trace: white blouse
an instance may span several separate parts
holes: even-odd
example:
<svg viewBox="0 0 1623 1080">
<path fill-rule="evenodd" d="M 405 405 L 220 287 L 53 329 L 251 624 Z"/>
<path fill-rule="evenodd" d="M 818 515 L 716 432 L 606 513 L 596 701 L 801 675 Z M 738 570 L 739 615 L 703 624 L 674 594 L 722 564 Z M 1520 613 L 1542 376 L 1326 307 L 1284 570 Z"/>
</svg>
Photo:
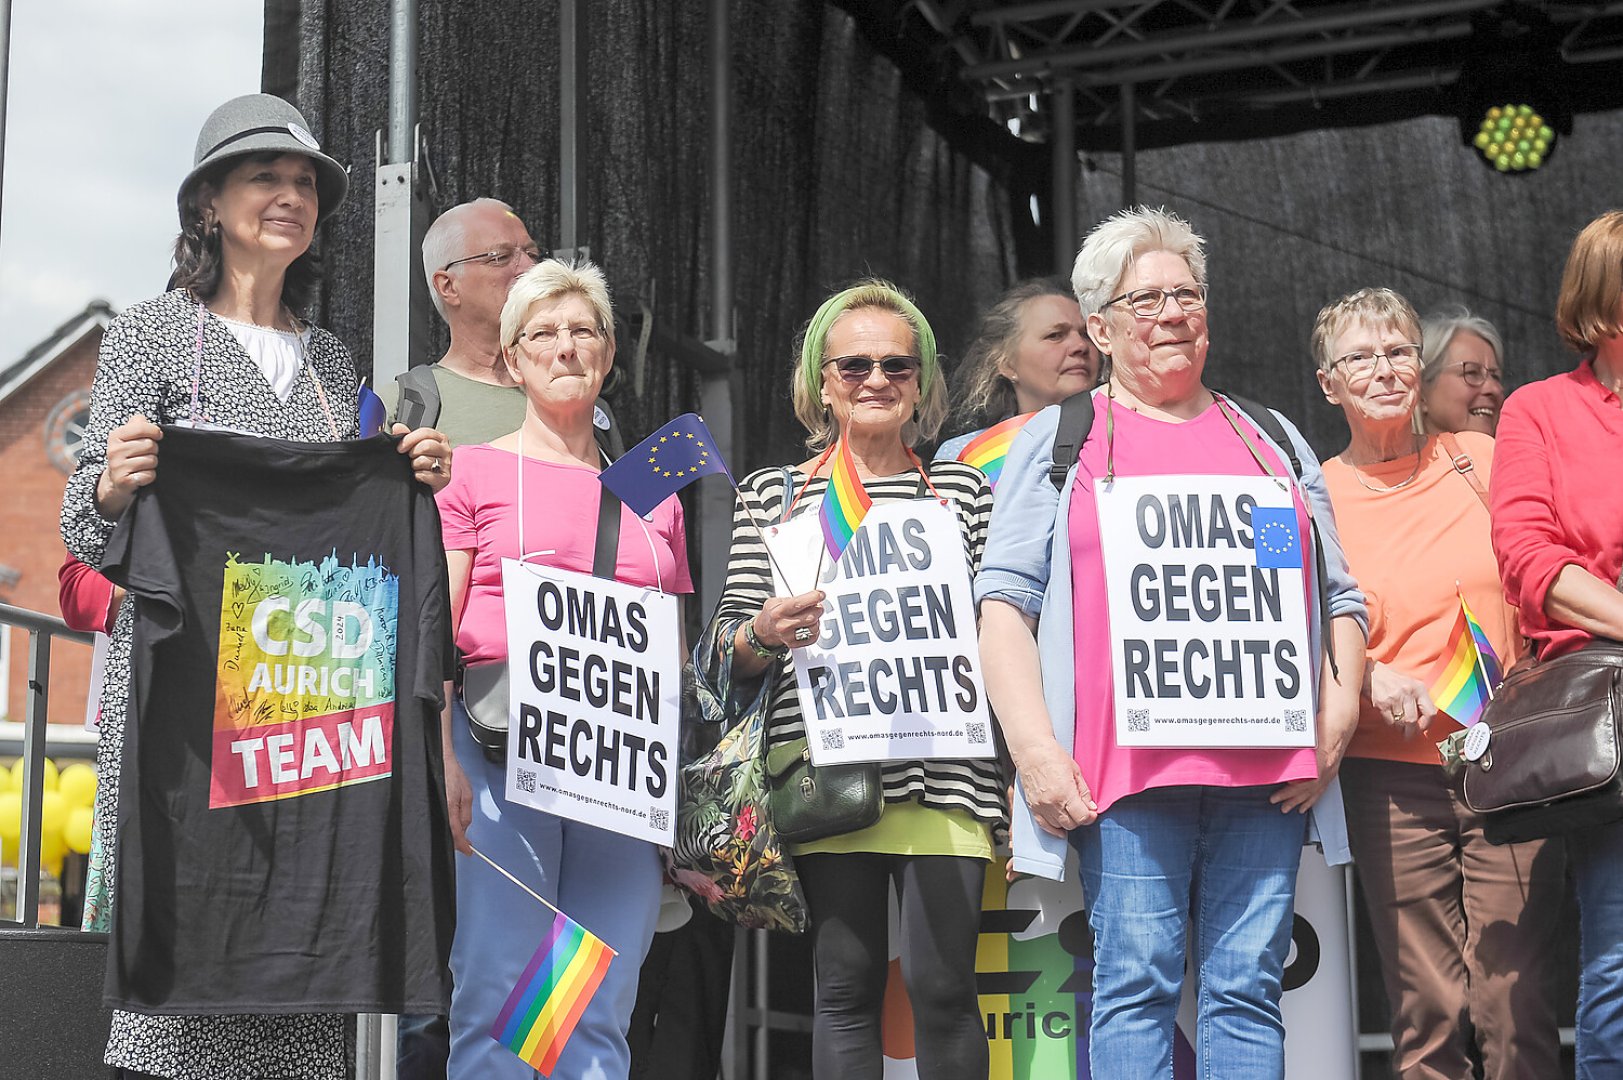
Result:
<svg viewBox="0 0 1623 1080">
<path fill-rule="evenodd" d="M 226 318 L 220 318 L 262 373 L 280 400 L 285 403 L 290 398 L 304 363 L 309 343 L 310 330 L 297 333 L 259 326 Z"/>
</svg>

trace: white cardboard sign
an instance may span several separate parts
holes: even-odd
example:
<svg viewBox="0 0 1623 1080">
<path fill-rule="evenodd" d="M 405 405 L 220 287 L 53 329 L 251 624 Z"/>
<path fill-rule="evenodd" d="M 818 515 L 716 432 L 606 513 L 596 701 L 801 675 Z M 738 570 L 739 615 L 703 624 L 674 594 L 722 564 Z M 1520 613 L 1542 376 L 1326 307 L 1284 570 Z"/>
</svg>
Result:
<svg viewBox="0 0 1623 1080">
<path fill-rule="evenodd" d="M 503 559 L 503 583 L 509 651 L 510 689 L 506 792 L 509 801 L 667 847 L 673 842 L 680 694 L 679 606 L 676 596 L 571 571 Z"/>
<path fill-rule="evenodd" d="M 827 594 L 817 642 L 793 651 L 798 693 L 814 764 L 941 758 L 988 758 L 996 752 L 980 669 L 976 623 L 962 536 L 954 511 L 933 498 L 885 503 L 872 508 L 837 564 L 827 559 L 816 513 L 806 513 L 767 531 L 778 595 L 794 595 L 818 586 Z"/>
<path fill-rule="evenodd" d="M 1147 747 L 1311 747 L 1315 738 L 1304 568 L 1304 543 L 1289 485 L 1279 478 L 1263 476 L 1161 475 L 1095 481 L 1108 606 L 1117 745 Z"/>
</svg>

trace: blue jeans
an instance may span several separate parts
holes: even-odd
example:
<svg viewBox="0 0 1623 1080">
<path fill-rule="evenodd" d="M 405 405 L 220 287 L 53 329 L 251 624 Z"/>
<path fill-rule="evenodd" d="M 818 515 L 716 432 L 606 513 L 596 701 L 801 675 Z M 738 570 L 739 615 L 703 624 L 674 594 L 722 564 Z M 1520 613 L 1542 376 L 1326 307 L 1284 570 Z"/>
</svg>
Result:
<svg viewBox="0 0 1623 1080">
<path fill-rule="evenodd" d="M 662 869 L 657 846 L 507 802 L 503 767 L 489 761 L 471 738 L 466 715 L 458 701 L 451 719 L 455 752 L 472 788 L 473 806 L 468 836 L 472 844 L 604 941 L 617 952 L 552 1073 L 553 1077 L 583 1077 L 596 1065 L 610 1080 L 626 1080 L 631 1064 L 626 1036 L 635 999 L 639 970 L 653 937 L 660 899 Z M 476 857 L 457 856 L 457 924 L 450 957 L 454 982 L 450 1019 L 451 1037 L 450 1080 L 534 1080 L 537 1072 L 490 1036 L 490 1028 L 553 920 L 553 913 Z"/>
<path fill-rule="evenodd" d="M 1188 951 L 1192 948 L 1199 978 L 1194 1049 L 1200 1078 L 1259 1080 L 1283 1077 L 1282 976 L 1291 938 L 1296 875 L 1305 834 L 1306 815 L 1282 812 L 1267 800 L 1273 786 L 1234 788 L 1187 786 L 1149 790 L 1117 801 L 1091 826 L 1073 831 L 1094 939 L 1094 1001 L 1088 1036 L 1092 1075 L 1119 1080 L 1172 1077 L 1176 1018 Z"/>
<path fill-rule="evenodd" d="M 1576 1074 L 1579 1080 L 1595 1080 L 1623 1076 L 1623 821 L 1568 834 L 1568 859 L 1573 872 L 1580 912 L 1580 980 L 1576 1030 Z"/>
</svg>

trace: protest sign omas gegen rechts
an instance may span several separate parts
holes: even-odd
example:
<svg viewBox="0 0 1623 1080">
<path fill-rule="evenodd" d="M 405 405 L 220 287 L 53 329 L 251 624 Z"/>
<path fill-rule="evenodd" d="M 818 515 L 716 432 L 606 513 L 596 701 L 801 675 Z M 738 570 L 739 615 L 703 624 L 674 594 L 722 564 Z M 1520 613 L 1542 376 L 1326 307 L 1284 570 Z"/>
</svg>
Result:
<svg viewBox="0 0 1623 1080">
<path fill-rule="evenodd" d="M 827 594 L 817 642 L 793 651 L 798 694 L 815 764 L 937 758 L 985 758 L 996 754 L 979 666 L 975 617 L 962 535 L 954 511 L 933 498 L 874 505 L 837 563 L 823 556 L 823 540 L 815 513 L 767 529 L 778 595 L 793 595 L 818 587 Z"/>
<path fill-rule="evenodd" d="M 1314 726 L 1302 535 L 1289 483 L 1277 477 L 1162 475 L 1096 481 L 1101 543 L 1107 590 L 1116 735 L 1119 745 L 1163 747 L 1290 747 L 1314 745 Z"/>
<path fill-rule="evenodd" d="M 510 689 L 506 795 L 510 801 L 667 847 L 673 842 L 680 689 L 679 609 L 677 596 L 580 573 L 503 559 L 503 579 L 509 647 Z"/>
</svg>

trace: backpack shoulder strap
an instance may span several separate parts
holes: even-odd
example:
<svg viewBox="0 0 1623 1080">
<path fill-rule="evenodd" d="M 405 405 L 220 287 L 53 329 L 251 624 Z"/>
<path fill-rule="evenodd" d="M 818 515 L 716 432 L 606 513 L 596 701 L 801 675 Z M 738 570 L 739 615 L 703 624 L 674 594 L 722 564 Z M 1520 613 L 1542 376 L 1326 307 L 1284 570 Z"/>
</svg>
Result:
<svg viewBox="0 0 1623 1080">
<path fill-rule="evenodd" d="M 396 376 L 398 391 L 395 420 L 413 430 L 423 427 L 432 427 L 437 423 L 441 409 L 441 396 L 431 365 L 418 365 L 410 368 Z"/>
<path fill-rule="evenodd" d="M 1050 480 L 1056 489 L 1062 489 L 1070 469 L 1075 463 L 1090 433 L 1094 418 L 1093 391 L 1089 389 L 1072 395 L 1061 403 L 1061 411 L 1052 446 L 1052 460 L 1050 468 Z"/>
<path fill-rule="evenodd" d="M 1450 458 L 1453 467 L 1470 485 L 1485 509 L 1490 508 L 1488 495 L 1469 455 L 1451 432 L 1441 432 L 1438 437 Z"/>
<path fill-rule="evenodd" d="M 1293 442 L 1288 436 L 1281 422 L 1272 410 L 1262 404 L 1223 390 L 1223 396 L 1239 409 L 1244 416 L 1278 446 L 1287 459 L 1288 464 L 1294 477 L 1299 481 L 1304 473 Z"/>
</svg>

